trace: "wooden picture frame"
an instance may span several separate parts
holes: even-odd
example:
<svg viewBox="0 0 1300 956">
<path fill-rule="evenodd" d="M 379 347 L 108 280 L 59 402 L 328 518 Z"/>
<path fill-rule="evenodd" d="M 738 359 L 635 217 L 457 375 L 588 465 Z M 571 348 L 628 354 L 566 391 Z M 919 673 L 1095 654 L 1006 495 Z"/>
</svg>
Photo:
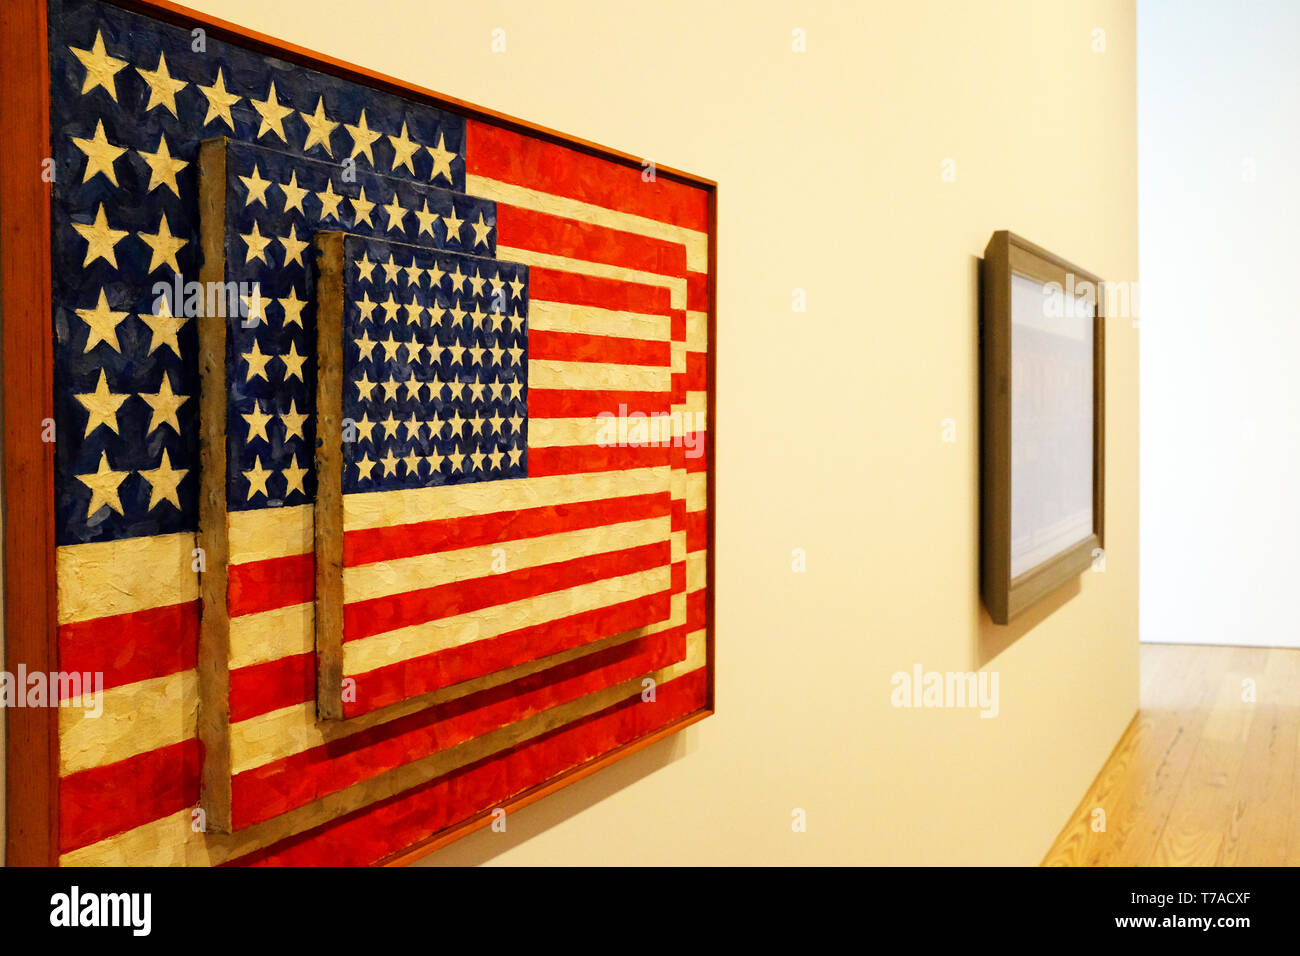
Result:
<svg viewBox="0 0 1300 956">
<path fill-rule="evenodd" d="M 44 436 L 54 416 L 55 343 L 52 336 L 51 181 L 42 175 L 51 154 L 51 71 L 46 0 L 9 0 L 0 7 L 0 127 L 8 147 L 0 172 L 0 310 L 3 314 L 4 523 L 3 532 L 6 668 L 24 665 L 28 672 L 56 672 L 60 665 L 60 631 L 56 592 L 55 445 Z M 709 346 L 701 364 L 707 377 L 704 502 L 707 514 L 696 534 L 708 547 L 702 563 L 709 586 L 701 598 L 708 663 L 703 706 L 509 797 L 493 809 L 511 812 L 714 714 L 714 529 L 715 525 L 717 184 L 712 180 L 656 163 L 657 178 L 690 185 L 707 193 L 707 273 L 697 285 L 709 303 L 702 331 Z M 104 0 L 114 7 L 188 29 L 201 27 L 209 37 L 508 130 L 640 172 L 645 167 L 641 158 L 463 101 L 164 0 Z M 56 707 L 10 709 L 7 720 L 6 759 L 7 864 L 23 866 L 59 865 L 61 850 L 60 783 L 60 710 Z M 405 845 L 394 845 L 378 865 L 405 864 L 492 822 L 494 813 L 486 810 Z"/>
<path fill-rule="evenodd" d="M 1102 551 L 1104 520 L 1104 282 L 1097 276 L 1006 230 L 994 233 L 987 246 L 981 268 L 981 594 L 993 622 L 1004 625 L 1088 568 Z M 1033 297 L 1035 284 L 1042 294 L 1040 311 Z M 1037 419 L 1032 414 L 1044 406 L 1048 409 Z M 1029 378 L 1038 371 L 1031 390 Z M 1051 322 L 1058 311 L 1060 324 Z"/>
</svg>

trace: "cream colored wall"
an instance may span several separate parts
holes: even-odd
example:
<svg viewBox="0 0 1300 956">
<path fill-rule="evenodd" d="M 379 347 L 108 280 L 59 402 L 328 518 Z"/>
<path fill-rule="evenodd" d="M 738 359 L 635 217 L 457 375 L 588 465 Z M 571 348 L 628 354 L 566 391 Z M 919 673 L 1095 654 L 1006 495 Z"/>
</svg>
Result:
<svg viewBox="0 0 1300 956">
<path fill-rule="evenodd" d="M 993 230 L 1008 227 L 1111 280 L 1137 278 L 1135 15 L 1131 1 L 1011 0 L 887 3 L 705 3 L 683 0 L 629 6 L 596 0 L 536 3 L 279 0 L 189 0 L 199 9 L 511 114 L 719 180 L 717 716 L 514 816 L 505 835 L 481 831 L 435 856 L 433 862 L 574 863 L 1037 863 L 1108 754 L 1137 706 L 1137 333 L 1126 320 L 1107 330 L 1107 568 L 1053 601 L 1054 612 L 1012 629 L 992 628 L 977 599 L 977 258 Z M 901 669 L 967 670 L 985 664 L 999 673 L 1000 716 L 984 720 L 971 711 L 893 709 L 890 676 Z M 792 289 L 807 289 L 808 312 L 792 313 Z M 791 52 L 792 29 L 807 30 L 807 53 Z M 807 810 L 807 833 L 791 832 L 792 809 Z M 807 572 L 791 572 L 793 548 L 807 550 Z M 505 29 L 506 53 L 489 51 L 495 27 Z M 1093 28 L 1106 30 L 1106 52 L 1092 52 Z M 956 182 L 941 181 L 943 160 L 955 161 Z M 943 420 L 954 420 L 957 442 L 942 441 Z"/>
</svg>

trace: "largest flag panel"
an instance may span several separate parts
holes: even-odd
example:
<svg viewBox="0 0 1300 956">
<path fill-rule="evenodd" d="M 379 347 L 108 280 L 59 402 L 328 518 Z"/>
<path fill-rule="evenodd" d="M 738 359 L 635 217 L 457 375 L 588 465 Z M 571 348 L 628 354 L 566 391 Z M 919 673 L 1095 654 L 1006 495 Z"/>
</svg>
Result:
<svg viewBox="0 0 1300 956">
<path fill-rule="evenodd" d="M 709 197 L 707 191 L 544 138 L 460 115 L 93 0 L 50 0 L 50 31 L 58 586 L 60 669 L 104 673 L 104 712 L 60 708 L 60 860 L 75 864 L 373 863 L 711 706 L 707 633 L 707 462 Z M 351 273 L 348 306 L 367 316 L 350 372 L 388 371 L 363 409 L 363 438 L 347 451 L 369 471 L 344 474 L 341 529 L 346 595 L 342 666 L 351 696 L 336 719 L 324 719 L 318 699 L 313 445 L 317 445 L 315 341 L 315 233 L 357 234 L 345 247 L 365 251 L 366 283 Z M 207 554 L 201 524 L 204 323 L 228 322 L 223 411 L 222 554 Z M 200 143 L 222 141 L 230 161 L 226 280 L 257 279 L 217 295 L 195 283 L 204 264 Z M 227 635 L 220 700 L 201 676 L 204 582 L 220 581 Z M 207 820 L 205 803 L 214 731 L 222 742 L 223 819 Z M 624 426 L 651 415 L 654 429 Z"/>
</svg>

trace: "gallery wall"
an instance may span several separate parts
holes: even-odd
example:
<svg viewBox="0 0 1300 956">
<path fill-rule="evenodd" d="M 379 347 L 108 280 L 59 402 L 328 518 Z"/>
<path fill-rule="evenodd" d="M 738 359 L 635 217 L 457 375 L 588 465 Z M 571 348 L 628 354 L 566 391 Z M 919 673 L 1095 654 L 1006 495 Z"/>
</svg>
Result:
<svg viewBox="0 0 1300 956">
<path fill-rule="evenodd" d="M 717 716 L 513 815 L 504 832 L 482 831 L 436 854 L 429 863 L 1037 863 L 1110 751 L 1137 706 L 1138 547 L 1137 333 L 1128 321 L 1108 327 L 1106 561 L 1010 628 L 995 628 L 978 604 L 977 259 L 993 230 L 1007 227 L 1113 281 L 1138 277 L 1134 4 L 1027 0 L 988 3 L 704 4 L 674 0 L 638 7 L 572 0 L 547 4 L 192 0 L 193 6 L 281 38 L 719 181 L 717 491 Z M 896 708 L 892 675 L 915 670 L 997 674 L 996 717 L 974 708 Z"/>
<path fill-rule="evenodd" d="M 1300 647 L 1294 609 L 1294 543 L 1300 533 L 1300 432 L 1300 391 L 1295 370 L 1300 359 L 1300 330 L 1288 286 L 1300 253 L 1300 185 L 1295 172 L 1300 145 L 1300 89 L 1294 55 L 1300 43 L 1300 7 L 1290 0 L 1255 0 L 1238 4 L 1145 2 L 1139 4 L 1139 166 L 1142 278 L 1142 637 L 1144 641 Z"/>
</svg>

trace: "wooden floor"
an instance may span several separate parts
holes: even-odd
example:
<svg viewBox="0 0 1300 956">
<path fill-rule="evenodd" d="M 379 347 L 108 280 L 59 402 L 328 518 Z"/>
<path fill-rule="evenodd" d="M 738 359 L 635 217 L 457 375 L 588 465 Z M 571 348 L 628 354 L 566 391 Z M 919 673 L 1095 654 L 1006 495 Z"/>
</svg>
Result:
<svg viewBox="0 0 1300 956">
<path fill-rule="evenodd" d="M 1300 865 L 1300 650 L 1149 644 L 1141 648 L 1141 708 L 1043 862 L 1047 865 L 1181 866 L 1186 865 Z M 1096 809 L 1104 810 L 1104 831 L 1094 832 Z"/>
</svg>

